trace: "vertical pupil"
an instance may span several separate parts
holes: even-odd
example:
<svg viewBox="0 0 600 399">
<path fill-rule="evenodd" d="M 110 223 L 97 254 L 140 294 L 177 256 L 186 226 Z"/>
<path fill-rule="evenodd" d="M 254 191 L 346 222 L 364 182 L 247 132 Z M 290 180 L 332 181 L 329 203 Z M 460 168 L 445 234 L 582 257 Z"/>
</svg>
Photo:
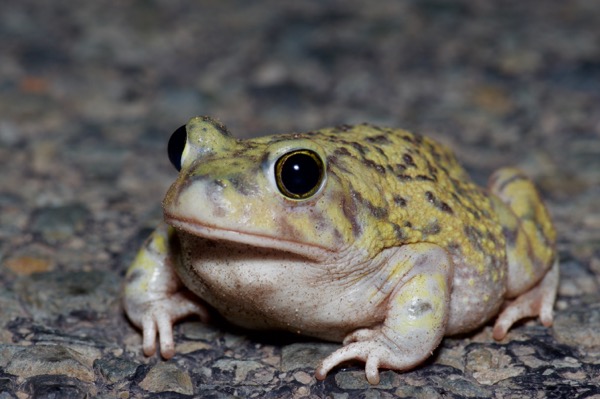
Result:
<svg viewBox="0 0 600 399">
<path fill-rule="evenodd" d="M 280 159 L 283 163 L 280 170 L 280 175 L 281 183 L 290 194 L 301 196 L 307 194 L 317 188 L 322 178 L 322 165 L 315 156 L 304 152 L 299 152 Z"/>
</svg>

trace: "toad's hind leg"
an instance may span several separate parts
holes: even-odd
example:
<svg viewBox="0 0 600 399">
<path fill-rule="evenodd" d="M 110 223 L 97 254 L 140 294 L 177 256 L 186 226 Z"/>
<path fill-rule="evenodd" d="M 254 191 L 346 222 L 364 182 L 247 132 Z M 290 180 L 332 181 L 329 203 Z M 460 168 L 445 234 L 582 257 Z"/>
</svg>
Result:
<svg viewBox="0 0 600 399">
<path fill-rule="evenodd" d="M 520 170 L 512 168 L 504 168 L 497 171 L 490 179 L 489 187 L 495 211 L 498 215 L 506 237 L 508 270 L 506 298 L 517 298 L 504 309 L 499 317 L 494 328 L 494 337 L 501 340 L 513 324 L 520 319 L 539 315 L 543 324 L 547 326 L 552 325 L 552 311 L 558 284 L 558 263 L 555 250 L 556 234 L 549 214 L 531 180 L 524 175 Z"/>
</svg>

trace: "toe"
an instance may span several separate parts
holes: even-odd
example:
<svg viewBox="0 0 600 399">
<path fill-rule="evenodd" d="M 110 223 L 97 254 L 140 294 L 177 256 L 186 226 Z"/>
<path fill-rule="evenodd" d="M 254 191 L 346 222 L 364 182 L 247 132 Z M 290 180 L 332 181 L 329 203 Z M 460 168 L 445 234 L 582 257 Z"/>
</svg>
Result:
<svg viewBox="0 0 600 399">
<path fill-rule="evenodd" d="M 145 356 L 151 356 L 155 353 L 156 349 L 156 326 L 154 320 L 151 318 L 146 318 L 143 322 L 143 351 Z"/>
<path fill-rule="evenodd" d="M 375 355 L 371 355 L 367 360 L 365 368 L 366 377 L 369 383 L 373 385 L 377 385 L 380 381 L 379 370 L 379 358 Z"/>
</svg>

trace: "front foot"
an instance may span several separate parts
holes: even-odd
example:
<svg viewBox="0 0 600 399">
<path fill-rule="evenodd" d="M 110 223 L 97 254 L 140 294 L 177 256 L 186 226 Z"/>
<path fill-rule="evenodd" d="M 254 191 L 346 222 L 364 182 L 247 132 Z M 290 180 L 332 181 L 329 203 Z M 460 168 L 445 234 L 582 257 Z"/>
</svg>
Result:
<svg viewBox="0 0 600 399">
<path fill-rule="evenodd" d="M 355 359 L 365 362 L 365 372 L 367 380 L 371 384 L 376 385 L 380 382 L 379 369 L 384 368 L 399 370 L 404 370 L 412 368 L 423 360 L 421 356 L 412 356 L 408 351 L 398 347 L 386 334 L 384 329 L 360 329 L 349 335 L 344 341 L 345 346 L 337 350 L 322 361 L 316 371 L 315 375 L 318 380 L 323 380 L 332 369 L 344 362 Z"/>
<path fill-rule="evenodd" d="M 168 359 L 172 358 L 175 354 L 175 346 L 173 336 L 173 326 L 175 322 L 183 318 L 193 315 L 197 315 L 205 323 L 208 319 L 208 313 L 204 307 L 184 292 L 180 292 L 171 296 L 155 300 L 139 305 L 139 309 L 136 312 L 139 316 L 137 324 L 143 331 L 143 341 L 142 345 L 143 351 L 146 356 L 152 356 L 156 351 L 157 333 L 160 346 L 160 353 L 163 358 Z"/>
<path fill-rule="evenodd" d="M 413 368 L 428 358 L 439 344 L 444 334 L 448 316 L 453 266 L 447 253 L 442 249 L 432 244 L 421 243 L 401 247 L 390 261 L 396 261 L 397 269 L 392 269 L 392 275 L 404 273 L 387 300 L 387 311 L 384 322 L 371 328 L 359 329 L 348 335 L 344 341 L 344 346 L 323 360 L 316 371 L 316 379 L 323 380 L 331 369 L 345 361 L 356 359 L 365 362 L 365 370 L 368 383 L 378 384 L 380 379 L 379 374 L 380 367 L 402 371 Z"/>
<path fill-rule="evenodd" d="M 143 331 L 143 351 L 146 356 L 152 356 L 156 351 L 156 341 L 158 333 L 160 343 L 161 355 L 166 359 L 173 357 L 175 353 L 175 347 L 173 339 L 173 325 L 176 321 L 191 315 L 197 315 L 205 322 L 208 318 L 208 313 L 200 300 L 184 287 L 176 273 L 173 266 L 178 260 L 176 255 L 179 245 L 173 229 L 162 223 L 151 235 L 138 253 L 134 261 L 127 271 L 123 300 L 124 309 L 131 322 Z"/>
</svg>

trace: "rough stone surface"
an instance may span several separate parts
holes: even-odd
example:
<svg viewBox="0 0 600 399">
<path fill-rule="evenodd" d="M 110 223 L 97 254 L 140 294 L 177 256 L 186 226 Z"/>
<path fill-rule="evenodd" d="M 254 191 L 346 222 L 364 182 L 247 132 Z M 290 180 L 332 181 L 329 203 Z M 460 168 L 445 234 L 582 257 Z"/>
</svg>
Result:
<svg viewBox="0 0 600 399">
<path fill-rule="evenodd" d="M 88 384 L 83 383 L 78 379 L 72 377 L 68 377 L 60 375 L 39 375 L 31 378 L 21 385 L 20 396 L 24 394 L 32 398 L 63 398 L 84 399 L 96 394 L 96 389 Z"/>
<path fill-rule="evenodd" d="M 0 398 L 136 398 L 149 397 L 264 398 L 525 398 L 600 397 L 600 50 L 600 5 L 595 0 L 478 2 L 466 0 L 301 1 L 125 2 L 113 0 L 82 2 L 21 0 L 0 2 L 0 303 Z M 169 361 L 142 356 L 140 335 L 123 316 L 119 295 L 123 274 L 142 241 L 161 218 L 160 200 L 175 176 L 164 151 L 170 133 L 195 114 L 216 116 L 238 137 L 313 129 L 344 123 L 368 122 L 405 128 L 437 138 L 452 147 L 473 177 L 482 185 L 494 168 L 517 164 L 535 180 L 557 224 L 561 276 L 554 328 L 546 329 L 533 320 L 517 325 L 502 342 L 493 341 L 490 326 L 464 336 L 448 338 L 424 365 L 406 373 L 383 371 L 381 385 L 369 387 L 360 364 L 347 364 L 319 383 L 313 378 L 314 366 L 337 345 L 287 336 L 248 333 L 222 323 L 205 326 L 191 319 L 175 328 L 178 354 Z"/>
<path fill-rule="evenodd" d="M 15 288 L 29 313 L 37 320 L 51 319 L 58 316 L 66 318 L 72 316 L 76 317 L 80 316 L 80 312 L 86 312 L 85 317 L 94 318 L 99 313 L 117 312 L 120 281 L 115 274 L 98 271 L 89 272 L 62 272 L 36 273 L 26 278 L 22 278 L 17 281 Z"/>
<path fill-rule="evenodd" d="M 173 392 L 185 395 L 192 395 L 194 392 L 191 378 L 188 372 L 182 370 L 173 363 L 163 362 L 165 363 L 159 363 L 152 367 L 144 379 L 140 382 L 139 386 L 146 391 L 154 393 L 161 392 Z"/>
<path fill-rule="evenodd" d="M 332 353 L 341 346 L 338 344 L 325 344 L 315 345 L 312 343 L 295 343 L 283 347 L 281 351 L 281 367 L 283 371 L 290 371 L 302 368 L 315 368 L 319 365 L 320 360 Z"/>
<path fill-rule="evenodd" d="M 94 374 L 90 367 L 85 363 L 90 363 L 83 354 L 69 348 L 57 345 L 40 345 L 34 346 L 26 347 L 14 354 L 5 367 L 5 371 L 9 374 L 17 375 L 22 378 L 27 378 L 36 376 L 49 374 L 54 375 L 67 375 L 82 381 L 89 382 L 94 381 Z"/>
<path fill-rule="evenodd" d="M 557 315 L 553 331 L 553 336 L 559 342 L 571 346 L 576 347 L 583 352 L 596 353 L 600 358 L 600 303 L 595 303 L 584 307 L 572 309 L 570 312 L 564 312 Z"/>
<path fill-rule="evenodd" d="M 85 206 L 81 204 L 68 204 L 68 205 L 39 208 L 33 215 L 30 227 L 32 232 L 40 234 L 43 240 L 50 244 L 55 244 L 59 242 L 70 238 L 77 234 L 81 234 L 84 230 L 86 222 L 89 217 L 89 212 Z"/>
<path fill-rule="evenodd" d="M 139 364 L 130 360 L 112 357 L 99 359 L 94 362 L 94 368 L 98 370 L 103 377 L 110 383 L 115 383 L 133 377 L 138 368 Z"/>
</svg>

